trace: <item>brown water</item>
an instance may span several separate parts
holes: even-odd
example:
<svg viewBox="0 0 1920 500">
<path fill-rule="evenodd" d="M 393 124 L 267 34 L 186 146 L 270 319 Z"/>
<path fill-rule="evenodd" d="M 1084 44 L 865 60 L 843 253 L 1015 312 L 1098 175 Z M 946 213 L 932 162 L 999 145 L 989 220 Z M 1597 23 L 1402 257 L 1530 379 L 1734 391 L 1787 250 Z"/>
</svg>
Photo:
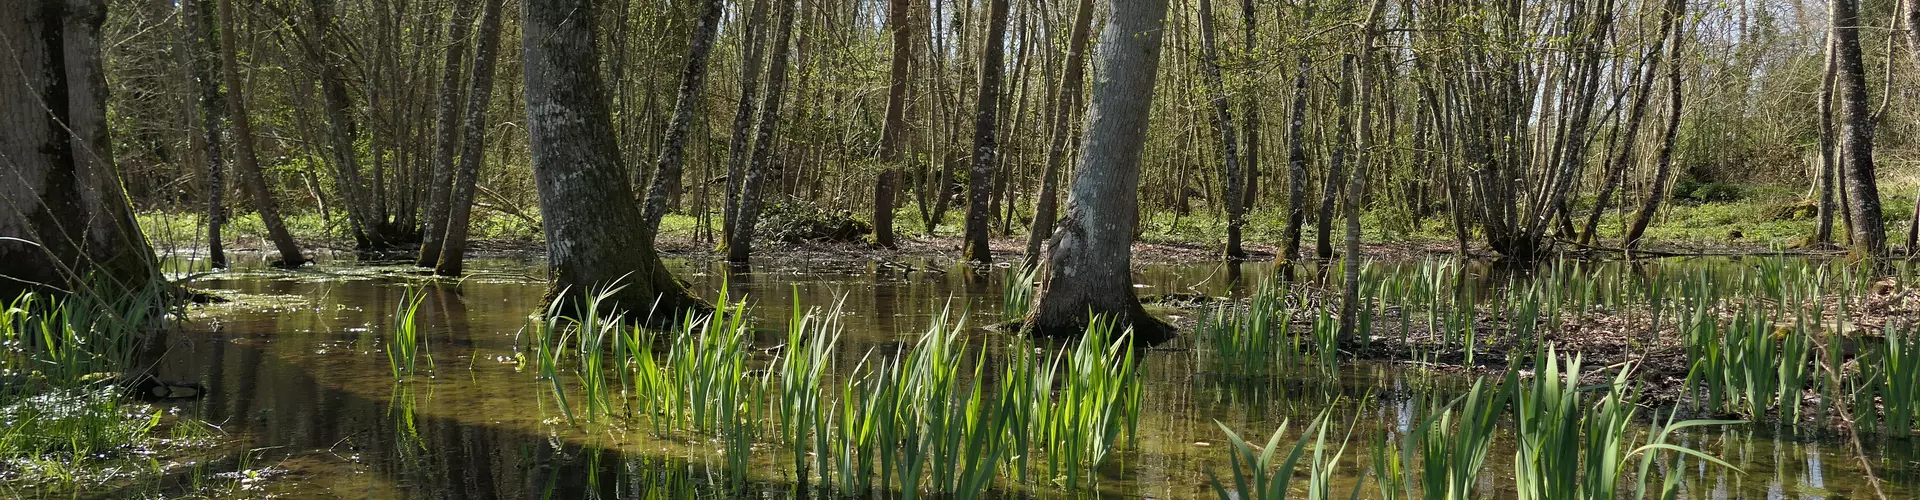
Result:
<svg viewBox="0 0 1920 500">
<path fill-rule="evenodd" d="M 579 429 L 560 418 L 546 385 L 514 363 L 521 327 L 542 306 L 544 266 L 533 259 L 493 259 L 475 263 L 476 274 L 457 287 L 432 288 L 418 318 L 437 376 L 396 386 L 379 339 L 413 269 L 337 262 L 286 273 L 249 261 L 197 284 L 239 300 L 199 310 L 183 332 L 174 336 L 160 372 L 164 378 L 204 381 L 210 397 L 184 406 L 252 449 L 243 465 L 229 459 L 214 467 L 262 472 L 239 496 L 277 495 L 282 498 L 790 498 L 798 493 L 770 450 L 759 449 L 749 491 L 728 491 L 718 442 L 655 439 L 640 430 Z M 1360 437 L 1411 426 L 1413 404 L 1406 399 L 1424 382 L 1455 388 L 1459 379 L 1418 377 L 1385 364 L 1347 363 L 1338 378 L 1290 377 L 1257 386 L 1226 384 L 1204 372 L 1192 351 L 1179 341 L 1146 356 L 1144 406 L 1137 441 L 1098 473 L 1100 497 L 1213 498 L 1205 471 L 1226 471 L 1226 452 L 1216 420 L 1261 439 L 1285 418 L 1297 428 L 1331 406 L 1339 426 L 1357 425 L 1334 490 L 1342 499 L 1362 476 L 1370 444 Z M 670 263 L 697 293 L 713 296 L 724 282 L 749 299 L 763 326 L 783 327 L 794 292 L 805 306 L 845 301 L 847 333 L 841 340 L 838 367 L 849 368 L 869 349 L 909 341 L 944 307 L 966 311 L 969 326 L 1000 321 L 1001 275 L 921 264 L 844 264 L 793 262 L 732 274 L 718 264 L 680 261 Z M 1722 457 L 1744 470 L 1743 474 L 1689 462 L 1686 499 L 1872 498 L 1857 462 L 1841 441 L 1758 425 L 1689 433 L 1682 443 Z M 1218 265 L 1149 265 L 1137 273 L 1142 293 L 1229 293 L 1225 270 Z M 1913 498 L 1920 493 L 1920 465 L 1912 441 L 1867 442 L 1890 498 Z M 1510 499 L 1512 444 L 1500 442 L 1488 457 L 1481 488 L 1485 496 Z M 1008 496 L 1074 497 L 1045 486 L 1009 488 Z M 1256 281 L 1276 270 L 1269 264 L 1248 264 L 1242 279 Z M 1369 477 L 1360 498 L 1378 498 Z M 975 346 L 1001 333 L 975 332 Z M 762 333 L 759 344 L 772 345 L 774 334 Z"/>
</svg>

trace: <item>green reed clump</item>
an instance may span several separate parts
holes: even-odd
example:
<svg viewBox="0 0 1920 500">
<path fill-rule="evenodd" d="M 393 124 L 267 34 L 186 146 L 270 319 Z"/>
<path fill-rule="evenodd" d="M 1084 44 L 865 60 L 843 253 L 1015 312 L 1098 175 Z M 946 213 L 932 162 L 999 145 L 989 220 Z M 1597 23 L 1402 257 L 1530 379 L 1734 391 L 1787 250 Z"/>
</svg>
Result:
<svg viewBox="0 0 1920 500">
<path fill-rule="evenodd" d="M 1047 451 L 1050 478 L 1065 475 L 1068 490 L 1076 490 L 1082 475 L 1103 463 L 1118 446 L 1123 433 L 1130 438 L 1137 427 L 1141 390 L 1138 368 L 1131 330 L 1118 331 L 1115 320 L 1104 316 L 1093 318 L 1082 336 L 1066 354 L 1060 380 L 1062 388 L 1054 405 L 1047 413 L 1048 421 L 1042 423 L 1048 432 Z"/>
<path fill-rule="evenodd" d="M 1206 343 L 1207 363 L 1214 372 L 1223 376 L 1239 378 L 1270 376 L 1276 367 L 1292 364 L 1296 351 L 1285 344 L 1291 337 L 1291 322 L 1294 310 L 1285 304 L 1286 292 L 1278 281 L 1269 281 L 1261 284 L 1250 298 L 1244 309 L 1233 303 L 1223 303 L 1201 313 L 1194 333 Z"/>
<path fill-rule="evenodd" d="M 832 353 L 843 330 L 840 320 L 843 301 L 837 301 L 831 310 L 802 310 L 796 289 L 785 344 L 775 370 L 779 375 L 779 405 L 778 413 L 780 434 L 793 458 L 797 478 L 804 482 L 807 476 L 809 450 L 813 452 L 818 471 L 823 475 L 830 472 L 831 454 L 828 445 L 828 423 L 832 421 L 831 408 L 823 407 L 822 388 L 823 379 L 832 363 Z"/>
<path fill-rule="evenodd" d="M 1030 267 L 1021 266 L 1007 270 L 1005 274 L 1005 282 L 1002 298 L 1002 318 L 1012 319 L 1025 317 L 1029 311 L 1037 288 L 1036 281 L 1038 266 Z"/>
<path fill-rule="evenodd" d="M 1692 420 L 1676 423 L 1670 420 L 1643 443 L 1637 442 L 1628 427 L 1639 409 L 1638 393 L 1629 377 L 1631 366 L 1622 368 L 1608 385 L 1580 388 L 1581 357 L 1560 358 L 1550 347 L 1544 359 L 1536 360 L 1536 376 L 1526 382 L 1513 384 L 1514 416 L 1516 421 L 1515 490 L 1521 500 L 1576 499 L 1617 499 L 1620 482 L 1627 478 L 1630 460 L 1640 459 L 1636 497 L 1645 499 L 1647 475 L 1662 453 L 1691 455 L 1717 465 L 1734 468 L 1723 461 L 1699 451 L 1670 443 L 1667 438 L 1673 431 L 1691 427 L 1725 425 L 1742 423 L 1737 421 Z M 1588 393 L 1602 394 L 1596 403 Z"/>
<path fill-rule="evenodd" d="M 1508 392 L 1497 386 L 1488 386 L 1484 379 L 1475 382 L 1467 394 L 1447 407 L 1433 412 L 1418 430 L 1422 478 L 1419 482 L 1425 500 L 1470 500 L 1476 497 L 1472 490 L 1477 484 L 1498 425 L 1501 414 L 1507 405 Z M 1514 375 L 1508 374 L 1505 386 L 1514 383 Z"/>
<path fill-rule="evenodd" d="M 425 297 L 424 291 L 408 285 L 403 291 L 398 301 L 390 322 L 387 356 L 392 374 L 396 380 L 419 374 L 420 359 L 425 357 L 427 370 L 432 371 L 432 358 L 418 334 L 417 315 Z"/>
</svg>

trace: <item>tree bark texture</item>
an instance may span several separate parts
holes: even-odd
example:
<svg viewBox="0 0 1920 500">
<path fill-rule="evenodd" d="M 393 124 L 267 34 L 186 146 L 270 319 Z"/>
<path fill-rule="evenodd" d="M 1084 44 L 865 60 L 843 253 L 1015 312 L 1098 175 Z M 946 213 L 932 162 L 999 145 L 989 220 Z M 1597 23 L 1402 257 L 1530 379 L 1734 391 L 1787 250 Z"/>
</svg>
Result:
<svg viewBox="0 0 1920 500">
<path fill-rule="evenodd" d="M 739 81 L 740 93 L 730 134 L 728 165 L 723 206 L 722 237 L 722 248 L 732 247 L 739 215 L 740 190 L 752 152 L 754 115 L 765 41 L 764 26 L 769 0 L 753 0 L 748 17 L 741 27 L 743 43 Z"/>
<path fill-rule="evenodd" d="M 1287 130 L 1289 147 L 1288 164 L 1288 183 L 1287 212 L 1283 237 L 1282 260 L 1293 261 L 1299 258 L 1302 235 L 1306 211 L 1307 160 L 1304 139 L 1311 69 L 1311 58 L 1303 47 L 1297 57 L 1297 71 L 1294 78 L 1290 117 Z"/>
<path fill-rule="evenodd" d="M 288 230 L 281 214 L 278 201 L 274 198 L 263 171 L 259 166 L 254 146 L 254 136 L 244 92 L 244 86 L 237 59 L 237 44 L 238 22 L 231 0 L 218 0 L 223 33 L 228 36 L 221 36 L 221 60 L 233 132 L 234 167 L 240 181 L 260 216 L 270 239 L 279 252 L 278 265 L 287 268 L 297 267 L 307 262 L 303 252 Z"/>
<path fill-rule="evenodd" d="M 1198 18 L 1205 82 L 1210 91 L 1211 120 L 1220 137 L 1221 149 L 1223 193 L 1223 207 L 1227 221 L 1223 257 L 1228 260 L 1242 260 L 1247 256 L 1241 246 L 1243 215 L 1245 205 L 1242 192 L 1243 183 L 1236 133 L 1230 110 L 1229 96 L 1220 67 L 1220 57 L 1213 25 L 1214 19 L 1211 0 L 1198 0 Z"/>
<path fill-rule="evenodd" d="M 198 94 L 207 174 L 206 213 L 209 265 L 215 269 L 223 269 L 229 266 L 222 244 L 222 230 L 227 222 L 224 196 L 226 191 L 225 173 L 224 140 L 220 130 L 227 114 L 226 99 L 221 91 L 220 82 L 215 75 L 220 34 L 216 27 L 214 6 L 207 0 L 187 0 L 182 3 L 182 16 L 191 33 L 192 44 L 189 59 Z"/>
<path fill-rule="evenodd" d="M 501 33 L 501 13 L 505 0 L 483 0 L 484 5 L 481 23 L 477 33 L 478 43 L 472 65 L 473 71 L 471 84 L 466 95 L 465 117 L 463 121 L 460 155 L 449 195 L 447 221 L 441 252 L 435 264 L 435 273 L 442 276 L 458 276 L 463 272 L 464 260 L 470 242 L 471 212 L 474 204 L 479 169 L 483 164 L 487 116 L 491 100 Z"/>
<path fill-rule="evenodd" d="M 447 25 L 448 41 L 445 48 L 435 120 L 435 138 L 421 246 L 416 261 L 417 267 L 435 266 L 441 257 L 442 241 L 445 236 L 455 166 L 456 142 L 459 138 L 456 121 L 459 117 L 462 98 L 461 86 L 466 50 L 470 43 L 469 35 L 472 25 L 472 10 L 477 0 L 455 0 L 453 11 Z"/>
<path fill-rule="evenodd" d="M 771 41 L 773 45 L 770 53 L 766 94 L 762 99 L 755 128 L 751 158 L 740 184 L 736 220 L 727 250 L 727 261 L 740 266 L 748 263 L 762 205 L 761 190 L 771 163 L 776 134 L 780 124 L 780 112 L 787 79 L 795 12 L 801 7 L 797 0 L 785 0 L 779 14 L 777 32 Z"/>
<path fill-rule="evenodd" d="M 159 277 L 154 255 L 134 219 L 113 161 L 106 123 L 106 82 L 102 68 L 100 28 L 107 14 L 104 0 L 0 0 L 0 49 L 8 55 L 8 70 L 0 72 L 0 123 L 0 193 L 0 300 L 10 300 L 23 292 L 62 293 L 88 288 L 106 297 L 147 286 Z"/>
<path fill-rule="evenodd" d="M 1137 223 L 1140 165 L 1163 38 L 1167 0 L 1113 0 L 1099 45 L 1099 53 L 1081 158 L 1069 194 L 1066 213 L 1052 241 L 1043 276 L 1026 328 L 1042 336 L 1080 336 L 1093 315 L 1105 315 L 1132 329 L 1136 339 L 1147 345 L 1165 341 L 1175 334 L 1170 326 L 1145 312 L 1135 295 L 1130 270 L 1132 233 Z"/>
<path fill-rule="evenodd" d="M 554 285 L 553 300 L 573 302 L 597 290 L 621 286 L 602 310 L 624 311 L 631 318 L 647 317 L 660 324 L 677 318 L 682 311 L 707 307 L 691 295 L 666 269 L 642 233 L 642 221 L 616 147 L 607 95 L 600 75 L 595 0 L 529 0 L 522 3 L 524 75 L 529 140 Z"/>
<path fill-rule="evenodd" d="M 1855 257 L 1877 260 L 1887 256 L 1887 245 L 1880 198 L 1877 185 L 1873 149 L 1874 133 L 1865 73 L 1861 52 L 1858 0 L 1834 0 L 1831 4 L 1831 15 L 1838 57 L 1840 95 L 1845 118 L 1840 127 L 1841 150 L 1844 157 L 1847 196 L 1852 214 L 1851 243 Z"/>
<path fill-rule="evenodd" d="M 1092 15 L 1094 8 L 1092 0 L 1079 0 L 1070 34 L 1061 83 L 1055 96 L 1051 121 L 1048 152 L 1043 169 L 1040 190 L 1036 197 L 1034 217 L 1030 225 L 1026 251 L 1026 268 L 1040 265 L 1042 243 L 1053 234 L 1058 215 L 1059 181 L 1060 171 L 1071 155 L 1069 142 L 1075 133 L 1071 118 L 1084 111 L 1080 105 L 1084 88 L 1087 43 L 1090 36 Z"/>
<path fill-rule="evenodd" d="M 1580 244 L 1591 244 L 1596 236 L 1601 219 L 1608 209 L 1615 192 L 1624 181 L 1631 166 L 1637 158 L 1636 151 L 1638 136 L 1658 75 L 1658 69 L 1666 40 L 1671 36 L 1679 20 L 1674 18 L 1675 10 L 1671 8 L 1661 8 L 1661 35 L 1648 49 L 1642 59 L 1639 70 L 1633 75 L 1633 94 L 1624 126 L 1617 131 L 1616 139 L 1619 145 L 1609 164 L 1602 188 L 1579 236 Z"/>
<path fill-rule="evenodd" d="M 983 44 L 976 91 L 973 153 L 968 192 L 969 202 L 964 231 L 965 246 L 964 257 L 977 264 L 991 264 L 990 234 L 992 182 L 999 145 L 996 137 L 1000 96 L 1004 70 L 1005 40 L 1009 14 L 1008 0 L 989 0 L 989 12 L 985 24 L 986 36 Z"/>
<path fill-rule="evenodd" d="M 874 245 L 893 249 L 896 245 L 893 227 L 896 198 L 900 183 L 902 152 L 906 139 L 906 111 L 909 73 L 912 56 L 912 28 L 910 20 L 910 0 L 889 0 L 887 26 L 891 33 L 892 48 L 888 90 L 881 141 L 876 154 L 881 170 L 874 188 L 872 223 Z"/>
<path fill-rule="evenodd" d="M 668 198 L 680 189 L 686 147 L 695 110 L 703 93 L 709 58 L 720 25 L 723 0 L 704 0 L 701 4 L 700 15 L 690 41 L 673 112 L 663 137 L 653 181 L 645 196 L 643 212 L 647 237 L 651 241 L 656 241 L 661 222 L 668 209 Z"/>
<path fill-rule="evenodd" d="M 1685 30 L 1678 26 L 1671 32 L 1673 37 L 1669 44 L 1667 75 L 1669 112 L 1661 146 L 1657 156 L 1652 183 L 1641 205 L 1635 214 L 1626 231 L 1623 245 L 1629 249 L 1636 249 L 1659 206 L 1666 195 L 1681 122 L 1684 101 L 1680 65 Z M 1673 11 L 1674 19 L 1686 19 L 1686 0 L 1669 0 L 1668 9 Z"/>
</svg>

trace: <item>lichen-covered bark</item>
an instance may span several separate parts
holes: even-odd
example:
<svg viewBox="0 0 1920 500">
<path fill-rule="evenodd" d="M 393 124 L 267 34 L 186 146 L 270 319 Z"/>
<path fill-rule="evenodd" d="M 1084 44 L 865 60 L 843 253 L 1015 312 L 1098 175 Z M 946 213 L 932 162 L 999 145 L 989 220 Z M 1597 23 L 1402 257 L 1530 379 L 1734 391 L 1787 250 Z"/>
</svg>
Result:
<svg viewBox="0 0 1920 500">
<path fill-rule="evenodd" d="M 685 148 L 694 113 L 704 88 L 708 60 L 720 22 L 723 2 L 719 0 L 704 0 L 697 27 L 692 35 L 673 114 L 665 131 L 653 181 L 645 197 L 643 212 L 647 236 L 651 242 L 656 236 L 663 217 L 667 211 L 668 197 L 679 191 L 685 157 Z"/>
<path fill-rule="evenodd" d="M 487 112 L 490 107 L 501 28 L 501 11 L 505 0 L 486 0 L 478 34 L 479 40 L 473 64 L 473 78 L 467 95 L 459 161 L 448 199 L 446 232 L 435 267 L 436 274 L 444 276 L 457 276 L 463 272 L 464 259 L 469 243 L 469 232 L 479 169 L 484 159 L 484 153 Z"/>
<path fill-rule="evenodd" d="M 1078 336 L 1094 314 L 1108 315 L 1134 329 L 1137 340 L 1149 344 L 1162 342 L 1174 336 L 1173 328 L 1144 311 L 1135 295 L 1131 275 L 1131 242 L 1137 212 L 1141 157 L 1164 33 L 1163 26 L 1168 4 L 1166 0 L 1114 0 L 1101 37 L 1086 135 L 1068 199 L 1066 214 L 1053 238 L 1039 290 L 1026 326 L 1031 333 L 1046 336 Z"/>
<path fill-rule="evenodd" d="M 788 76 L 788 67 L 795 12 L 799 7 L 797 0 L 785 0 L 780 11 L 777 32 L 771 40 L 773 47 L 770 57 L 766 92 L 758 112 L 759 120 L 755 127 L 752 154 L 740 185 L 734 223 L 727 247 L 727 261 L 736 264 L 746 264 L 750 256 L 757 223 L 762 206 L 760 191 L 771 162 L 776 131 L 779 127 L 781 105 Z"/>
<path fill-rule="evenodd" d="M 1833 0 L 1830 9 L 1830 18 L 1836 44 L 1841 102 L 1846 117 L 1841 124 L 1841 149 L 1846 170 L 1846 190 L 1852 218 L 1851 223 L 1853 252 L 1860 258 L 1882 259 L 1888 254 L 1880 197 L 1877 186 L 1873 148 L 1874 133 L 1859 32 L 1858 0 Z"/>
<path fill-rule="evenodd" d="M 595 0 L 530 0 L 523 2 L 523 62 L 528 130 L 535 177 L 557 300 L 572 301 L 591 291 L 613 286 L 623 287 L 602 308 L 623 311 L 631 318 L 648 317 L 662 323 L 689 309 L 706 309 L 667 270 L 641 232 L 642 221 L 616 147 L 607 95 L 598 68 L 597 30 L 590 13 L 598 12 Z"/>
<path fill-rule="evenodd" d="M 991 183 L 995 172 L 995 161 L 998 151 L 997 128 L 1000 88 L 1003 81 L 1005 42 L 1009 13 L 1008 0 L 989 0 L 986 38 L 982 45 L 982 53 L 976 90 L 973 153 L 968 192 L 969 201 L 964 230 L 964 256 L 976 264 L 991 264 L 989 224 L 992 213 L 989 207 L 993 191 Z"/>
<path fill-rule="evenodd" d="M 1665 198 L 1675 151 L 1677 144 L 1683 109 L 1682 81 L 1679 61 L 1682 54 L 1683 31 L 1677 27 L 1670 33 L 1673 37 L 1668 45 L 1668 58 L 1670 62 L 1667 69 L 1668 99 L 1669 113 L 1657 159 L 1651 186 L 1629 225 L 1624 236 L 1624 246 L 1629 249 L 1637 248 L 1646 229 L 1650 224 L 1661 202 Z M 1669 0 L 1668 8 L 1675 19 L 1686 19 L 1686 0 Z"/>
<path fill-rule="evenodd" d="M 0 301 L 28 291 L 60 293 L 91 285 L 97 293 L 110 294 L 147 285 L 158 276 L 152 251 L 136 225 L 113 162 L 106 128 L 106 89 L 101 60 L 100 26 L 106 15 L 104 0 L 41 1 L 37 0 L 0 0 L 0 47 L 8 56 L 9 70 L 0 72 L 0 119 L 0 187 Z"/>
<path fill-rule="evenodd" d="M 765 21 L 769 0 L 753 0 L 747 17 L 741 26 L 742 52 L 738 82 L 740 92 L 730 133 L 728 165 L 723 206 L 722 247 L 730 247 L 733 242 L 738 215 L 740 201 L 739 194 L 753 146 L 751 135 L 762 63 L 762 55 L 765 35 L 763 25 Z"/>
</svg>

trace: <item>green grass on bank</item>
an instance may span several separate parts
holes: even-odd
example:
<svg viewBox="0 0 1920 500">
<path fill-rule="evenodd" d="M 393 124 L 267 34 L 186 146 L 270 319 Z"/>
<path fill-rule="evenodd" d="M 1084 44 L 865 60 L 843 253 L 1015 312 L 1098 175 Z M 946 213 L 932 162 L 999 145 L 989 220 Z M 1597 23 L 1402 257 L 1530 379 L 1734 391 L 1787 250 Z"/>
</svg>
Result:
<svg viewBox="0 0 1920 500">
<path fill-rule="evenodd" d="M 1799 245 L 1814 232 L 1815 218 L 1803 187 L 1713 184 L 1675 187 L 1689 191 L 1666 201 L 1646 235 L 1653 246 L 1785 248 Z M 1150 207 L 1141 221 L 1140 242 L 1192 246 L 1218 246 L 1225 236 L 1225 219 L 1198 202 L 1188 214 Z M 1404 208 L 1376 202 L 1362 217 L 1363 239 L 1369 243 L 1447 243 L 1455 237 L 1449 216 L 1444 211 L 1415 222 Z M 138 220 L 157 249 L 163 252 L 205 247 L 205 218 L 200 212 L 148 211 L 139 213 Z M 322 217 L 314 212 L 290 215 L 287 222 L 296 239 L 307 247 L 351 248 L 344 214 Z M 496 210 L 476 210 L 473 231 L 475 240 L 529 243 L 541 241 L 541 228 L 532 221 Z M 1894 181 L 1882 186 L 1883 213 L 1890 241 L 1899 245 L 1910 226 L 1914 212 L 1915 185 Z M 896 232 L 905 237 L 961 237 L 965 207 L 947 210 L 942 221 L 929 234 L 918 207 L 911 204 L 896 211 Z M 661 238 L 671 241 L 708 242 L 719 236 L 721 219 L 717 214 L 703 219 L 689 212 L 668 215 L 662 222 Z M 1248 216 L 1243 239 L 1250 245 L 1276 246 L 1283 240 L 1285 207 L 1271 203 L 1258 206 Z M 266 232 L 256 213 L 236 214 L 226 233 L 228 248 L 267 248 Z M 1601 218 L 1599 246 L 1617 246 L 1633 211 L 1616 206 Z M 1011 237 L 1024 237 L 1031 208 L 1022 206 L 1009 229 Z M 1574 225 L 1582 228 L 1593 203 L 1591 197 L 1573 201 Z M 1311 248 L 1315 242 L 1313 212 L 1303 230 L 1303 248 Z M 1343 236 L 1342 221 L 1335 220 L 1333 240 L 1337 245 Z M 537 207 L 524 207 L 520 213 L 537 219 Z M 1836 219 L 1836 236 L 1844 239 L 1844 223 Z M 853 217 L 865 221 L 865 210 L 854 210 Z M 1480 235 L 1470 236 L 1478 245 Z"/>
</svg>

